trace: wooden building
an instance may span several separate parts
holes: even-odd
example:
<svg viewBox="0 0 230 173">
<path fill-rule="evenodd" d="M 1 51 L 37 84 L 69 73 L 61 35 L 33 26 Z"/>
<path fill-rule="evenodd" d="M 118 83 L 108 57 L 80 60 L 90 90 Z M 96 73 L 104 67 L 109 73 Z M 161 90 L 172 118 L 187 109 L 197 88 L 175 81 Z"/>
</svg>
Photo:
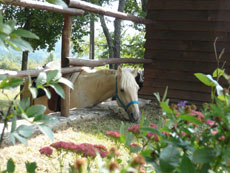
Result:
<svg viewBox="0 0 230 173">
<path fill-rule="evenodd" d="M 230 0 L 148 0 L 148 6 L 147 18 L 157 22 L 152 24 L 147 24 L 146 29 L 145 59 L 153 59 L 153 64 L 144 64 L 145 74 L 145 78 L 143 87 L 140 93 L 141 97 L 153 99 L 153 92 L 160 92 L 162 95 L 167 85 L 169 87 L 168 96 L 171 100 L 187 100 L 196 103 L 200 103 L 210 101 L 210 88 L 203 85 L 194 75 L 194 73 L 201 72 L 199 73 L 211 74 L 217 66 L 213 45 L 215 38 L 219 37 L 217 44 L 217 49 L 220 54 L 221 48 L 225 48 L 225 53 L 220 62 L 226 61 L 225 69 L 229 72 L 230 58 Z"/>
</svg>

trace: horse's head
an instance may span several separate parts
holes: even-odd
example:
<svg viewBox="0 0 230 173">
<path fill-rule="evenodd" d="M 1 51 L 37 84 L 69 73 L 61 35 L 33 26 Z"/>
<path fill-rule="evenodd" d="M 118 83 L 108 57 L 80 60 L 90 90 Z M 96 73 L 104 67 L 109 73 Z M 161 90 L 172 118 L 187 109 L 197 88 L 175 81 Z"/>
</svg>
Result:
<svg viewBox="0 0 230 173">
<path fill-rule="evenodd" d="M 118 105 L 124 108 L 128 114 L 131 121 L 139 121 L 141 116 L 140 113 L 138 103 L 138 91 L 139 87 L 135 80 L 138 70 L 138 68 L 134 70 L 131 72 L 128 70 L 122 69 L 119 67 L 118 66 L 116 81 L 116 98 Z"/>
</svg>

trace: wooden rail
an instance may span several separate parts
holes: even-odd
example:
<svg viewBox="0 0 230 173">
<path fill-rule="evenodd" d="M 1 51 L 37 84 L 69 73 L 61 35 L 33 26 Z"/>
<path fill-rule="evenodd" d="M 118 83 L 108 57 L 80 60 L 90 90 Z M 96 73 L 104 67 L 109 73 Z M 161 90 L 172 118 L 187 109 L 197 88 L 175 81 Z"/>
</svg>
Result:
<svg viewBox="0 0 230 173">
<path fill-rule="evenodd" d="M 94 13 L 108 16 L 113 17 L 120 18 L 118 19 L 129 20 L 138 23 L 147 24 L 151 24 L 152 22 L 152 20 L 142 18 L 131 15 L 124 13 L 113 10 L 110 9 L 112 8 L 105 8 L 94 4 L 79 0 L 70 0 L 69 3 L 69 7 L 73 7 L 82 9 L 86 11 Z"/>
<path fill-rule="evenodd" d="M 67 60 L 69 64 L 69 65 L 76 66 L 86 66 L 91 67 L 102 66 L 108 64 L 119 64 L 126 63 L 137 64 L 148 63 L 152 63 L 152 59 L 141 59 L 125 58 L 111 58 L 107 59 L 93 60 L 78 59 L 74 58 L 67 58 Z"/>
<path fill-rule="evenodd" d="M 22 78 L 30 76 L 32 77 L 36 77 L 42 72 L 46 72 L 46 73 L 50 71 L 54 70 L 56 69 L 40 69 L 38 70 L 34 70 L 18 71 L 14 71 L 0 72 L 0 75 L 5 75 L 3 76 L 11 77 Z M 65 67 L 67 68 L 62 68 L 61 71 L 62 74 L 69 74 L 75 72 L 79 72 L 81 71 L 81 67 Z"/>
<path fill-rule="evenodd" d="M 2 0 L 4 1 L 0 1 L 0 3 L 9 5 L 22 6 L 20 7 L 32 8 L 40 10 L 47 10 L 47 11 L 59 13 L 71 15 L 83 15 L 84 13 L 84 11 L 80 9 L 72 8 L 63 8 L 63 7 L 58 5 L 52 4 L 45 2 L 29 0 Z"/>
</svg>

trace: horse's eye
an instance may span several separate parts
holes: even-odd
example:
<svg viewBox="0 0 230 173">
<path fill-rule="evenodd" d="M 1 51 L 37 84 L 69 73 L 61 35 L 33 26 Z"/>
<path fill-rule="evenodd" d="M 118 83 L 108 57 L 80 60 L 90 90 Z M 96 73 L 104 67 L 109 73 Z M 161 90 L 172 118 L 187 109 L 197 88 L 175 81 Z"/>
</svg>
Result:
<svg viewBox="0 0 230 173">
<path fill-rule="evenodd" d="M 120 89 L 121 92 L 125 92 L 124 91 L 123 87 L 122 89 Z"/>
</svg>

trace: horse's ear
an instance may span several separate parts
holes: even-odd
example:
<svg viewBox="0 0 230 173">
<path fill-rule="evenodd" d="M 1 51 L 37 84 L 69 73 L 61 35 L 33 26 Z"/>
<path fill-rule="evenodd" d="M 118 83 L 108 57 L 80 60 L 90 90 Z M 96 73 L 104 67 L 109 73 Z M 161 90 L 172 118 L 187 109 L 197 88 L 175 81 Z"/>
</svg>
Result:
<svg viewBox="0 0 230 173">
<path fill-rule="evenodd" d="M 118 66 L 117 71 L 117 76 L 121 76 L 122 71 L 121 66 Z"/>
<path fill-rule="evenodd" d="M 136 77 L 138 73 L 139 69 L 139 67 L 136 67 L 132 72 L 133 76 Z"/>
</svg>

